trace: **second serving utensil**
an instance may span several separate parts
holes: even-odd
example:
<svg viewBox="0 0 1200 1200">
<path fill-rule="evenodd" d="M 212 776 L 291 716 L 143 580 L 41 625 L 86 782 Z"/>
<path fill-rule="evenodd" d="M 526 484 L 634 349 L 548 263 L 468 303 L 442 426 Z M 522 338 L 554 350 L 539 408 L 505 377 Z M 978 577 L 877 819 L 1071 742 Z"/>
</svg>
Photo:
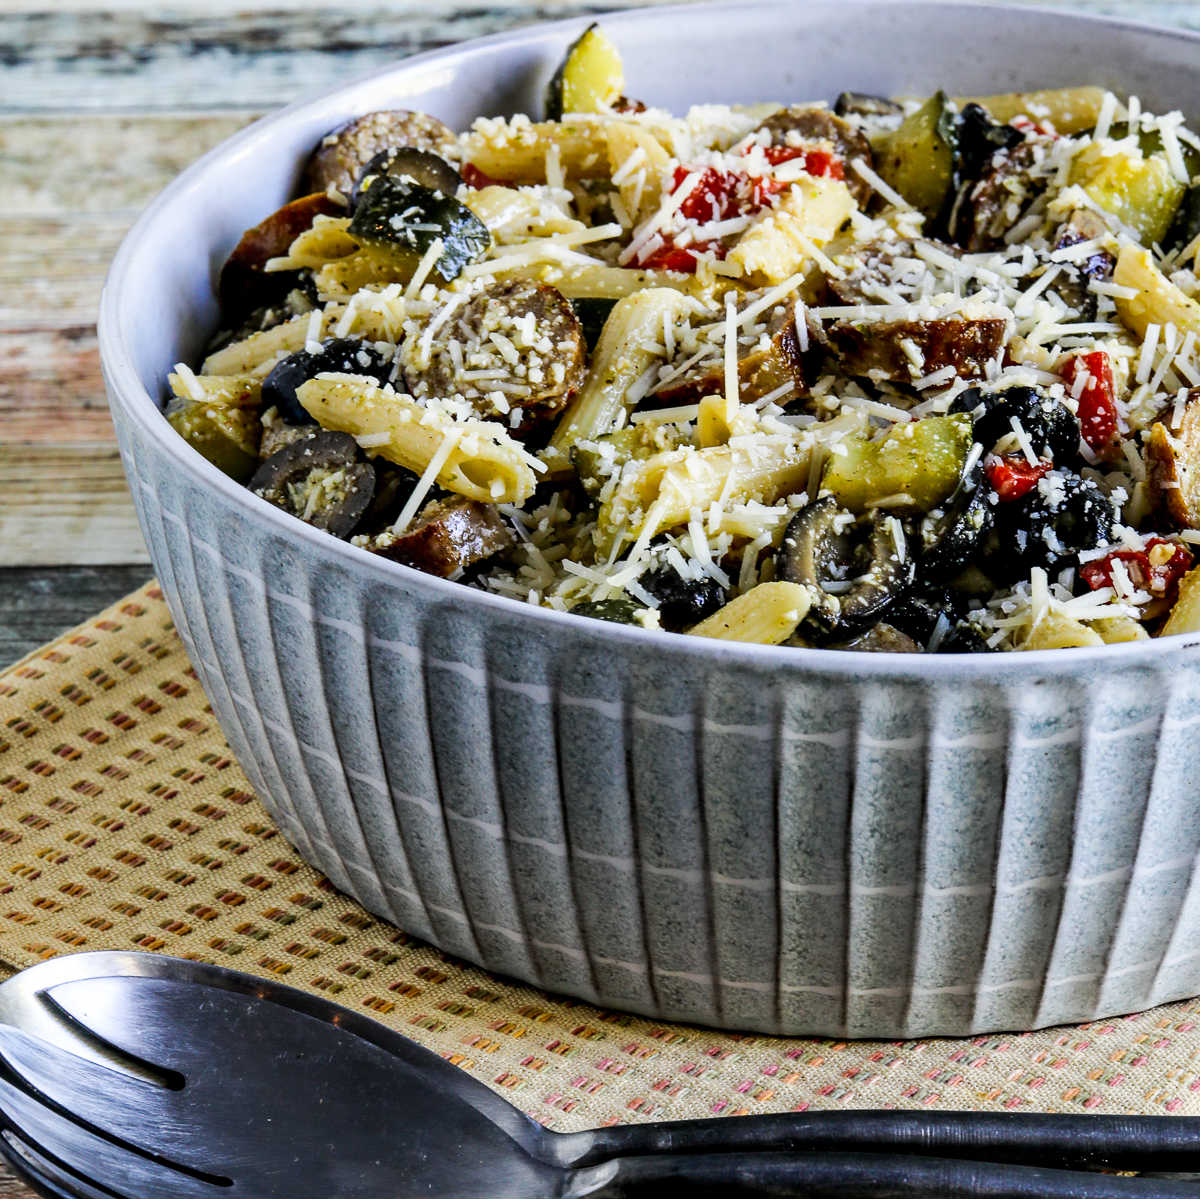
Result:
<svg viewBox="0 0 1200 1200">
<path fill-rule="evenodd" d="M 824 1112 L 616 1127 L 564 1135 L 549 1132 L 449 1062 L 369 1018 L 294 989 L 210 965 L 155 955 L 99 952 L 49 959 L 0 984 L 0 1151 L 44 1192 L 55 1195 L 270 1196 L 482 1195 L 501 1196 L 669 1195 L 1044 1196 L 1194 1196 L 1197 1183 L 1106 1175 L 1077 1167 L 1200 1171 L 1200 1119 L 893 1112 Z"/>
</svg>

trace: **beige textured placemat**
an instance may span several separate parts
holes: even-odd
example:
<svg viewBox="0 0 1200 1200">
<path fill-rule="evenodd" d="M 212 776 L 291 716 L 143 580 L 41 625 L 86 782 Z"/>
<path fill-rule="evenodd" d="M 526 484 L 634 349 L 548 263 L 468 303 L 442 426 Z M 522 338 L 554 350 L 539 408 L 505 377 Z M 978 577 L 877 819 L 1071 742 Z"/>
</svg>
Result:
<svg viewBox="0 0 1200 1200">
<path fill-rule="evenodd" d="M 0 959 L 11 970 L 54 955 L 89 949 L 139 949 L 196 958 L 281 980 L 363 1010 L 445 1056 L 550 1128 L 567 1131 L 615 1123 L 812 1108 L 917 1107 L 1200 1114 L 1200 999 L 1126 1017 L 1040 1032 L 898 1042 L 857 1042 L 741 1036 L 631 1017 L 511 984 L 448 957 L 372 917 L 300 860 L 264 813 L 225 743 L 173 628 L 158 586 L 150 584 L 0 675 Z"/>
</svg>

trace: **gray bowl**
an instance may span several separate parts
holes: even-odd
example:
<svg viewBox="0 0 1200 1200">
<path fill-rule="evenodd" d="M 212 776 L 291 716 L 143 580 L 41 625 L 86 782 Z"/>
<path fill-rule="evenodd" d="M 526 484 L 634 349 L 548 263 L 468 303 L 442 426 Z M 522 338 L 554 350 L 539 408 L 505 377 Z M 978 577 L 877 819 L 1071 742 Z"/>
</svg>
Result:
<svg viewBox="0 0 1200 1200">
<path fill-rule="evenodd" d="M 369 909 L 460 957 L 548 989 L 656 1017 L 759 1031 L 895 1038 L 1041 1026 L 1133 1010 L 1200 992 L 1200 805 L 1200 638 L 1189 636 L 1093 649 L 996 656 L 887 656 L 723 644 L 570 618 L 441 581 L 366 554 L 290 518 L 225 478 L 173 433 L 158 407 L 173 362 L 194 358 L 216 319 L 211 279 L 241 231 L 286 198 L 316 137 L 350 115 L 391 105 L 424 108 L 461 127 L 479 113 L 538 111 L 540 87 L 582 21 L 522 30 L 413 59 L 261 121 L 200 160 L 152 203 L 120 248 L 103 295 L 99 340 L 114 422 L 146 540 L 179 631 L 230 743 L 260 796 L 298 851 Z M 1200 52 L 1197 36 L 1045 11 L 952 4 L 825 1 L 653 9 L 604 19 L 625 57 L 630 90 L 653 104 L 829 97 L 840 90 L 973 92 L 1088 82 L 1137 92 L 1152 109 L 1189 105 Z"/>
</svg>

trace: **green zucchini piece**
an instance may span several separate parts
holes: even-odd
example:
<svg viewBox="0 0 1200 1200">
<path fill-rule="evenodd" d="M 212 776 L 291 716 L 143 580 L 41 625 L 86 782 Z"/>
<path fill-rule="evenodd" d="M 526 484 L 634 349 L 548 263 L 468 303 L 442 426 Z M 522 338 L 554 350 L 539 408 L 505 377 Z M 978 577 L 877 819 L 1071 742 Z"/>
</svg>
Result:
<svg viewBox="0 0 1200 1200">
<path fill-rule="evenodd" d="M 1140 241 L 1145 245 L 1160 243 L 1167 234 L 1186 191 L 1185 185 L 1176 179 L 1163 154 L 1120 153 L 1105 155 L 1099 145 L 1086 148 L 1075 158 L 1070 175 L 1070 182 L 1081 186 L 1098 207 L 1112 214 L 1125 225 L 1136 231 Z"/>
<path fill-rule="evenodd" d="M 973 425 L 969 414 L 958 413 L 927 418 L 894 427 L 882 441 L 874 442 L 861 435 L 845 439 L 843 453 L 830 453 L 821 481 L 822 489 L 830 491 L 841 506 L 859 514 L 885 501 L 892 511 L 927 512 L 951 495 L 959 483 L 973 440 Z"/>
<path fill-rule="evenodd" d="M 258 412 L 252 408 L 224 407 L 212 403 L 173 400 L 165 414 L 169 423 L 189 444 L 222 471 L 239 482 L 246 482 L 258 465 L 258 449 L 262 428 Z"/>
<path fill-rule="evenodd" d="M 882 178 L 927 217 L 934 219 L 943 214 L 951 200 L 957 156 L 958 133 L 955 109 L 941 90 L 918 109 L 907 117 L 896 130 L 880 137 L 875 166 Z"/>
<path fill-rule="evenodd" d="M 1176 252 L 1184 248 L 1200 235 L 1200 184 L 1194 184 L 1187 191 L 1177 209 L 1172 224 L 1165 237 L 1162 245 L 1165 252 Z"/>
<path fill-rule="evenodd" d="M 398 257 L 411 259 L 413 267 L 439 238 L 443 248 L 433 269 L 443 282 L 449 282 L 458 276 L 466 266 L 482 257 L 491 245 L 491 236 L 486 226 L 471 210 L 451 196 L 425 186 L 406 176 L 376 175 L 364 179 L 357 198 L 357 206 L 348 228 L 350 235 L 369 246 L 381 248 Z"/>
<path fill-rule="evenodd" d="M 624 85 L 623 68 L 618 50 L 596 24 L 592 23 L 571 46 L 546 88 L 544 103 L 547 121 L 560 121 L 565 113 L 593 113 L 607 111 L 622 93 Z"/>
<path fill-rule="evenodd" d="M 1137 141 L 1142 154 L 1147 157 L 1164 153 L 1164 146 L 1160 132 L 1156 129 L 1139 129 Z M 1185 167 L 1190 179 L 1200 173 L 1200 149 L 1180 139 L 1179 146 Z M 1128 127 L 1126 123 L 1122 122 L 1111 125 L 1108 137 L 1115 140 L 1123 140 L 1127 135 Z"/>
<path fill-rule="evenodd" d="M 633 625 L 638 624 L 637 613 L 644 608 L 625 596 L 615 596 L 606 600 L 598 601 L 585 601 L 575 606 L 571 611 L 574 615 L 585 616 L 609 622 Z"/>
<path fill-rule="evenodd" d="M 628 462 L 650 458 L 662 448 L 654 442 L 653 426 L 631 426 L 621 430 L 577 443 L 570 451 L 570 457 L 584 491 L 595 500 L 598 496 L 608 478 Z M 601 470 L 610 460 L 612 464 L 611 470 Z M 611 447 L 611 455 L 605 451 L 605 447 Z"/>
</svg>

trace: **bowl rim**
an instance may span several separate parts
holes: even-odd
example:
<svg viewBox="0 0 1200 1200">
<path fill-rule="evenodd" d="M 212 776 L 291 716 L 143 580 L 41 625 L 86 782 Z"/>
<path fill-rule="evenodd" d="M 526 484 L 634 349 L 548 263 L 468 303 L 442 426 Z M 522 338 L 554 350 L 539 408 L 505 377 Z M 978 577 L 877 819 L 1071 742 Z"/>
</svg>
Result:
<svg viewBox="0 0 1200 1200">
<path fill-rule="evenodd" d="M 268 503 L 216 468 L 167 424 L 155 399 L 140 382 L 129 347 L 128 329 L 138 311 L 128 279 L 144 232 L 161 221 L 227 159 L 244 153 L 299 115 L 380 79 L 417 74 L 438 64 L 491 53 L 503 46 L 563 39 L 599 18 L 611 29 L 697 11 L 730 16 L 751 8 L 779 11 L 777 0 L 701 0 L 539 22 L 411 55 L 275 109 L 216 145 L 187 167 L 149 202 L 124 236 L 103 280 L 97 323 L 98 350 L 111 408 L 120 404 L 128 417 L 196 484 L 217 491 L 264 522 L 281 538 L 306 541 L 349 570 L 365 571 L 386 583 L 424 591 L 431 599 L 473 607 L 547 628 L 627 643 L 629 649 L 696 658 L 714 666 L 776 669 L 813 675 L 867 674 L 899 679 L 989 675 L 996 683 L 1015 683 L 1034 675 L 1079 676 L 1096 668 L 1153 666 L 1168 652 L 1200 648 L 1200 631 L 1100 646 L 994 654 L 967 652 L 922 655 L 776 646 L 695 637 L 580 617 L 436 577 L 375 555 L 329 535 Z M 1191 42 L 1200 47 L 1200 31 L 1053 6 L 1039 7 L 987 0 L 838 0 L 839 6 L 975 11 L 1008 15 L 1032 24 L 1051 19 L 1102 28 L 1118 36 L 1122 31 Z"/>
</svg>

